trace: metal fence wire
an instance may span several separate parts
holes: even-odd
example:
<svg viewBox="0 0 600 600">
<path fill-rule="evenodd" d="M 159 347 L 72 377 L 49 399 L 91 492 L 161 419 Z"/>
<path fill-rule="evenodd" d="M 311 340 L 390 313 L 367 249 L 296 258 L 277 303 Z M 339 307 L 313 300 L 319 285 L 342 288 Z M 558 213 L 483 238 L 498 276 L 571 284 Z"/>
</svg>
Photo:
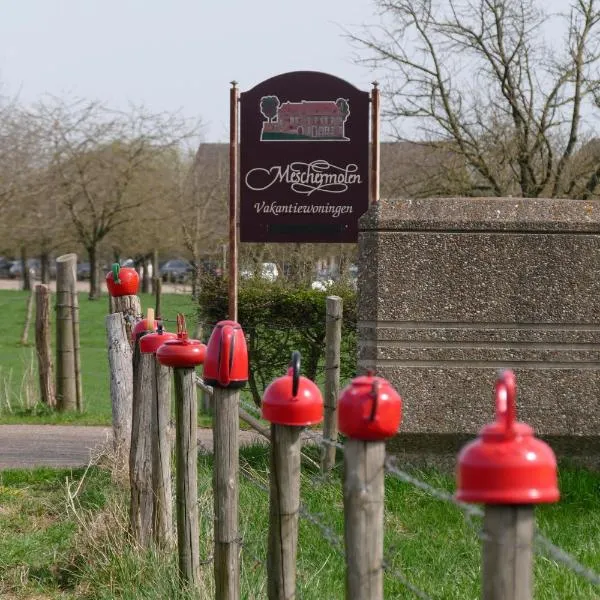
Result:
<svg viewBox="0 0 600 600">
<path fill-rule="evenodd" d="M 397 456 L 386 454 L 384 466 L 386 474 L 420 490 L 429 496 L 439 501 L 453 505 L 463 514 L 467 523 L 474 528 L 479 538 L 484 539 L 480 521 L 484 514 L 483 510 L 479 507 L 459 501 L 449 492 L 431 485 L 399 467 Z M 562 565 L 588 583 L 600 589 L 600 574 L 582 564 L 579 560 L 564 549 L 554 544 L 537 530 L 534 539 L 534 551 Z M 305 505 L 301 505 L 299 516 L 314 525 L 323 538 L 338 555 L 345 556 L 343 536 L 323 520 L 322 516 L 308 510 Z M 410 581 L 406 575 L 393 566 L 388 556 L 384 556 L 384 572 L 399 583 L 416 598 L 430 600 L 431 596 Z M 322 433 L 308 429 L 303 436 L 305 444 L 311 444 L 321 447 L 333 446 L 340 451 L 343 458 L 344 445 L 338 441 L 324 439 Z M 268 495 L 270 490 L 264 483 L 257 480 L 246 469 L 240 469 L 241 475 L 255 487 Z M 261 411 L 254 404 L 242 400 L 239 407 L 259 420 Z M 328 479 L 318 473 L 308 477 L 314 486 L 322 485 Z M 212 388 L 207 386 L 199 376 L 196 383 L 207 393 L 212 393 Z M 309 462 L 314 468 L 314 460 L 309 456 Z M 334 468 L 334 471 L 342 466 L 339 461 Z M 307 453 L 303 450 L 303 458 L 307 457 Z"/>
</svg>

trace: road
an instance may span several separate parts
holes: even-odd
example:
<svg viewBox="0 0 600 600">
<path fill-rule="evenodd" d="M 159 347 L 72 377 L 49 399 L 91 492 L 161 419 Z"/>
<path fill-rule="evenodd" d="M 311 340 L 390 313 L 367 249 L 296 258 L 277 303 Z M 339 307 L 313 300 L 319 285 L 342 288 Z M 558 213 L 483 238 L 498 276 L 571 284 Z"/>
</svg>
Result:
<svg viewBox="0 0 600 600">
<path fill-rule="evenodd" d="M 94 451 L 112 438 L 111 428 L 86 426 L 36 425 L 0 425 L 0 470 L 11 468 L 31 468 L 39 466 L 60 467 L 78 467 L 87 465 Z M 199 447 L 212 452 L 212 429 L 198 429 Z M 264 441 L 264 438 L 254 431 L 239 431 L 239 439 L 241 445 Z"/>
</svg>

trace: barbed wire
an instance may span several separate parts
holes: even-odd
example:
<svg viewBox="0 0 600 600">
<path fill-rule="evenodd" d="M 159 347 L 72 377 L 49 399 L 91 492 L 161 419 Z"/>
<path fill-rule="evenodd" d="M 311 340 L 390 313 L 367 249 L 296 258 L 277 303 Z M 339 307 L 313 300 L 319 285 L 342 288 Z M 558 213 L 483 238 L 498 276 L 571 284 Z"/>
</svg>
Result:
<svg viewBox="0 0 600 600">
<path fill-rule="evenodd" d="M 581 564 L 577 559 L 567 552 L 553 543 L 540 533 L 536 531 L 534 537 L 534 543 L 545 553 L 558 562 L 564 565 L 594 586 L 600 587 L 600 575 L 591 569 Z"/>
<path fill-rule="evenodd" d="M 322 536 L 332 547 L 338 555 L 345 559 L 345 547 L 343 537 L 329 526 L 325 524 L 319 516 L 311 512 L 300 502 L 299 509 L 299 516 L 313 525 L 320 531 Z M 428 594 L 410 582 L 402 573 L 399 569 L 392 567 L 390 561 L 384 558 L 382 566 L 386 574 L 396 580 L 418 598 L 425 600 L 433 600 Z M 270 491 L 264 484 L 258 481 L 242 469 L 239 470 L 242 476 L 253 485 L 268 495 Z"/>
<path fill-rule="evenodd" d="M 437 500 L 453 504 L 463 512 L 467 520 L 471 524 L 474 517 L 482 517 L 484 513 L 481 508 L 458 501 L 453 494 L 435 487 L 400 469 L 395 456 L 387 455 L 385 459 L 384 466 L 387 473 L 421 490 Z M 573 556 L 536 531 L 534 540 L 537 548 L 568 568 L 573 572 L 595 586 L 600 587 L 600 574 L 583 565 Z M 324 537 L 336 548 L 342 547 L 341 538 L 304 507 L 301 507 L 300 514 L 320 529 Z M 326 446 L 332 446 L 343 451 L 345 446 L 337 441 L 325 439 L 321 434 L 314 432 L 304 432 L 304 439 Z M 393 569 L 388 562 L 387 567 L 399 581 L 420 598 L 430 598 L 425 593 L 411 585 L 397 569 Z M 243 401 L 239 404 L 260 419 L 260 410 L 255 405 L 248 402 Z M 24 297 L 21 293 L 18 297 L 11 298 L 4 295 L 0 301 L 0 307 L 5 302 L 17 302 L 25 306 Z M 212 393 L 212 388 L 203 383 L 202 378 L 196 377 L 196 383 L 208 393 Z M 196 326 L 207 326 L 214 327 L 217 322 L 199 320 L 194 322 Z M 182 313 L 193 320 L 197 317 L 197 310 L 189 310 Z M 91 373 L 83 373 L 84 377 L 99 377 L 98 372 Z M 161 316 L 160 320 L 170 323 L 176 320 Z M 245 328 L 245 332 L 253 332 L 261 327 Z M 82 320 L 79 325 L 91 324 L 92 321 Z M 299 327 L 284 326 L 280 329 L 299 329 Z M 258 484 L 265 491 L 269 492 L 262 484 Z M 303 329 L 314 329 L 308 326 Z M 144 315 L 136 315 L 141 319 Z M 271 326 L 277 328 L 276 323 Z M 105 347 L 98 345 L 98 349 Z"/>
<path fill-rule="evenodd" d="M 475 528 L 472 518 L 480 518 L 484 517 L 484 512 L 480 507 L 462 502 L 456 499 L 454 495 L 444 490 L 435 487 L 400 469 L 397 465 L 397 457 L 387 454 L 383 465 L 387 473 L 421 490 L 436 499 L 453 505 L 463 512 L 469 525 Z M 534 541 L 539 549 L 593 585 L 600 587 L 600 574 L 582 564 L 572 555 L 552 542 L 536 530 Z M 309 439 L 324 445 L 332 446 L 344 452 L 344 446 L 340 442 L 325 439 L 322 434 L 305 432 L 305 439 Z M 483 535 L 479 527 L 476 527 L 480 539 Z"/>
</svg>

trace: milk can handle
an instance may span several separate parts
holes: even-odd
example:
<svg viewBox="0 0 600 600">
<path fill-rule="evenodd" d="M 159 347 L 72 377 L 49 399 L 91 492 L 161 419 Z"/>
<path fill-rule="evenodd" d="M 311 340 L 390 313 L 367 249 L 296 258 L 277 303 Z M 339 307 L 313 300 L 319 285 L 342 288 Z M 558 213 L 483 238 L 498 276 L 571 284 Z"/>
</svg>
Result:
<svg viewBox="0 0 600 600">
<path fill-rule="evenodd" d="M 506 370 L 501 373 L 496 381 L 495 390 L 496 414 L 497 420 L 503 420 L 505 425 L 505 432 L 511 435 L 514 431 L 514 424 L 516 420 L 516 379 L 514 374 L 511 370 Z"/>
<path fill-rule="evenodd" d="M 370 395 L 372 396 L 373 400 L 371 412 L 369 419 L 370 423 L 374 420 L 377 410 L 379 392 L 380 390 L 380 382 L 378 379 L 374 379 Z"/>
<path fill-rule="evenodd" d="M 299 386 L 300 370 L 301 355 L 299 351 L 294 351 L 291 357 L 291 361 L 290 365 L 292 369 L 292 378 L 293 376 L 292 385 L 292 395 L 293 399 L 297 395 Z"/>
</svg>

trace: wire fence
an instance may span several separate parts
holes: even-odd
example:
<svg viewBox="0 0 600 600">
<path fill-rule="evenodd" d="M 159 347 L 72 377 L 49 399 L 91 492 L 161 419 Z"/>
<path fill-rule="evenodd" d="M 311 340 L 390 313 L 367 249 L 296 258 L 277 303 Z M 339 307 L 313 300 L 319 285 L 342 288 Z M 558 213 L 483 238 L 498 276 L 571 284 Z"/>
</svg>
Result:
<svg viewBox="0 0 600 600">
<path fill-rule="evenodd" d="M 484 534 L 481 525 L 481 519 L 485 512 L 479 507 L 459 501 L 449 492 L 431 485 L 399 467 L 399 457 L 387 453 L 384 463 L 386 474 L 420 490 L 434 499 L 454 506 L 463 514 L 468 525 L 474 529 L 479 539 L 484 540 Z M 556 545 L 540 532 L 536 530 L 534 538 L 534 549 L 537 553 L 553 560 L 556 564 L 560 564 L 591 585 L 597 588 L 600 596 L 600 574 L 583 564 L 573 555 Z M 322 521 L 319 515 L 311 512 L 303 505 L 300 511 L 300 517 L 312 523 L 320 532 L 323 538 L 335 551 L 344 555 L 343 537 L 330 526 Z M 384 557 L 384 568 L 386 575 L 398 581 L 417 598 L 430 599 L 430 595 L 410 581 L 402 571 L 394 567 L 388 557 Z M 331 441 L 323 438 L 322 434 L 313 430 L 307 430 L 303 436 L 306 443 L 311 443 L 321 447 L 332 446 L 340 452 L 341 458 L 336 464 L 337 469 L 343 460 L 344 445 L 338 441 Z M 240 407 L 257 418 L 260 418 L 260 410 L 250 402 L 240 401 Z M 246 472 L 242 471 L 242 475 L 259 489 L 268 494 L 269 490 L 265 485 L 253 480 Z M 311 485 L 322 484 L 327 477 L 320 475 L 310 477 Z"/>
<path fill-rule="evenodd" d="M 458 501 L 450 492 L 436 487 L 420 479 L 414 473 L 410 473 L 400 468 L 398 456 L 387 454 L 384 465 L 386 474 L 420 490 L 435 500 L 449 504 L 457 508 L 464 516 L 469 526 L 473 528 L 479 538 L 483 539 L 480 519 L 484 516 L 481 508 Z M 556 545 L 537 530 L 534 539 L 536 552 L 563 566 L 589 584 L 599 589 L 600 596 L 600 574 L 584 565 L 574 556 L 562 548 Z M 307 506 L 301 504 L 299 516 L 313 526 L 334 552 L 344 558 L 344 541 L 339 529 L 326 522 L 321 515 L 311 511 Z M 384 569 L 387 577 L 394 579 L 417 598 L 430 599 L 430 595 L 412 582 L 404 572 L 394 565 L 389 550 L 384 560 Z M 339 451 L 340 456 L 333 470 L 339 470 L 343 461 L 344 446 L 341 442 L 324 439 L 319 432 L 309 430 L 304 433 L 304 442 L 321 447 L 333 446 Z M 302 458 L 313 470 L 306 475 L 314 490 L 325 483 L 333 484 L 329 478 L 315 470 L 315 456 L 303 451 Z M 269 490 L 263 481 L 258 480 L 249 469 L 240 468 L 240 475 L 257 489 L 268 496 Z M 183 313 L 192 323 L 211 329 L 215 323 L 196 320 L 197 314 L 195 308 Z M 241 401 L 241 407 L 256 418 L 260 419 L 260 410 L 251 402 Z M 253 561 L 262 564 L 263 560 L 246 544 L 242 542 L 242 550 L 248 553 Z M 3 298 L 3 302 L 17 302 L 24 306 L 23 297 L 17 298 Z M 202 380 L 198 378 L 199 385 L 206 393 L 211 393 L 211 388 L 203 384 Z M 176 322 L 176 318 L 162 317 L 163 322 L 171 324 Z M 86 377 L 106 377 L 103 373 L 87 373 Z M 103 345 L 97 348 L 105 349 Z M 85 325 L 85 321 L 80 322 Z"/>
</svg>

